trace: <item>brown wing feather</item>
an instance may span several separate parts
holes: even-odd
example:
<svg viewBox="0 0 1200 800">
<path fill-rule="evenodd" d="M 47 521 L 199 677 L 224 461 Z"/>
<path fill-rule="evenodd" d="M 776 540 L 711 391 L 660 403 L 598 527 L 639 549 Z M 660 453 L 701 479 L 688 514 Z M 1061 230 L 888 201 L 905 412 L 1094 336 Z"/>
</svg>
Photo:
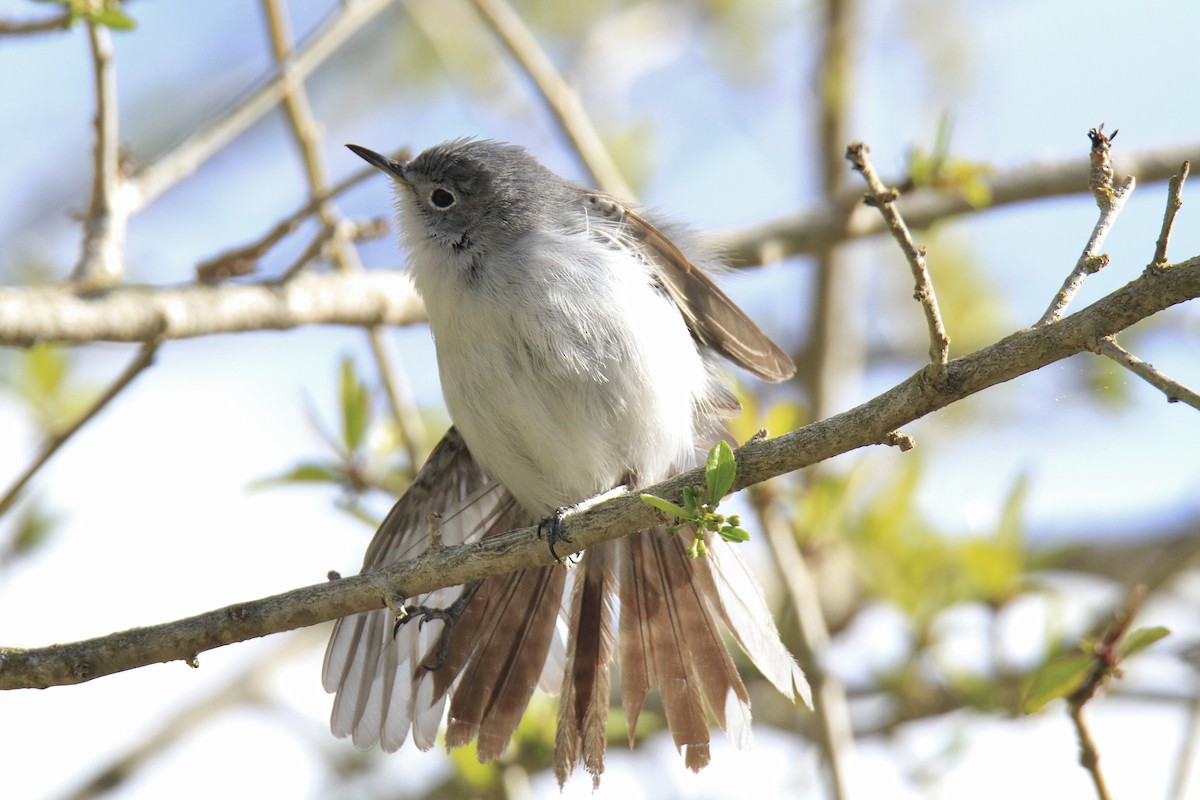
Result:
<svg viewBox="0 0 1200 800">
<path fill-rule="evenodd" d="M 609 219 L 623 223 L 636 241 L 644 248 L 667 292 L 679 308 L 696 340 L 722 354 L 731 361 L 767 381 L 778 382 L 791 378 L 796 368 L 788 355 L 758 328 L 754 322 L 658 228 L 624 204 L 608 195 L 589 193 L 584 196 L 592 209 Z"/>
<path fill-rule="evenodd" d="M 366 747 L 379 742 L 389 751 L 400 747 L 418 711 L 407 696 L 394 697 L 394 689 L 414 679 L 413 667 L 431 641 L 433 632 L 410 626 L 398 636 L 393 635 L 394 615 L 386 608 L 338 619 L 331 636 L 322 673 L 325 690 L 337 693 L 331 723 L 336 735 L 352 735 L 356 744 Z M 374 536 L 363 561 L 363 572 L 418 554 L 427 546 L 430 533 L 429 513 L 460 509 L 445 520 L 442 533 L 447 544 L 457 544 L 480 535 L 489 521 L 490 510 L 511 503 L 511 496 L 496 487 L 490 489 L 487 477 L 476 464 L 457 431 L 452 427 L 437 445 L 403 496 L 397 501 Z M 458 590 L 451 588 L 413 598 L 417 602 L 443 606 L 453 600 Z"/>
</svg>

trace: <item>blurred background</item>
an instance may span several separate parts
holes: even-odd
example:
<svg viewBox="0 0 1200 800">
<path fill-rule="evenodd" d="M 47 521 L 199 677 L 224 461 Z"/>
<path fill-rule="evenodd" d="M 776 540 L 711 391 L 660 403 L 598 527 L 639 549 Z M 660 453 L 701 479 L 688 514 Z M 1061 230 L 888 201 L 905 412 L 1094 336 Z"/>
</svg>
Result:
<svg viewBox="0 0 1200 800">
<path fill-rule="evenodd" d="M 811 711 L 788 704 L 745 665 L 755 704 L 755 748 L 739 753 L 719 734 L 711 767 L 688 774 L 651 708 L 632 752 L 616 724 L 600 791 L 578 772 L 562 797 L 660 798 L 1093 796 L 1062 699 L 1025 714 L 1033 674 L 1092 635 L 1140 582 L 1148 591 L 1136 626 L 1168 626 L 1172 635 L 1131 659 L 1121 680 L 1086 709 L 1114 798 L 1200 797 L 1196 768 L 1200 416 L 1105 359 L 1085 353 L 992 389 L 906 427 L 917 448 L 856 451 L 739 497 L 753 539 L 746 546 L 794 652 L 816 650 L 853 735 L 830 734 Z M 1139 174 L 1133 155 L 1183 148 L 1200 159 L 1200 109 L 1188 94 L 1200 5 L 1168 2 L 972 3 L 950 0 L 598 0 L 584 4 L 511 0 L 516 15 L 572 87 L 619 171 L 641 202 L 722 238 L 747 262 L 722 285 L 800 364 L 796 382 L 769 388 L 737 375 L 747 412 L 734 426 L 740 440 L 764 425 L 775 435 L 866 401 L 921 368 L 929 345 L 908 268 L 895 244 L 880 237 L 802 245 L 760 234 L 765 222 L 786 230 L 862 188 L 842 157 L 849 140 L 865 140 L 884 178 L 916 191 L 965 198 L 972 208 L 919 231 L 956 356 L 1037 321 L 1079 256 L 1098 214 L 1082 176 L 1070 192 L 990 208 L 989 181 L 1086 159 L 1089 128 L 1117 129 L 1116 166 Z M 158 623 L 355 572 L 377 521 L 448 424 L 426 327 L 377 331 L 331 326 L 166 341 L 152 364 L 40 469 L 0 515 L 0 645 L 31 647 Z M 301 85 L 303 98 L 253 117 L 129 220 L 122 283 L 172 287 L 194 283 L 197 264 L 259 239 L 311 198 L 313 182 L 337 182 L 362 167 L 346 141 L 385 152 L 470 135 L 520 143 L 559 174 L 595 184 L 497 24 L 494 1 L 148 3 L 74 4 L 111 25 L 123 164 L 132 171 L 173 158 L 214 120 L 225 120 L 275 74 L 278 55 L 331 40 Z M 327 625 L 202 653 L 198 671 L 173 662 L 70 687 L 0 693 L 0 755 L 7 798 L 247 796 L 369 798 L 560 796 L 549 771 L 555 701 L 537 695 L 506 758 L 480 767 L 471 752 L 360 752 L 330 735 L 319 671 Z M 15 23 L 60 18 L 62 3 L 0 1 L 0 276 L 11 287 L 63 281 L 76 263 L 92 190 L 95 90 L 87 23 L 14 34 Z M 0 348 L 0 491 L 32 464 L 45 438 L 65 429 L 127 365 L 136 344 Z M 400 270 L 387 181 L 376 174 L 337 196 L 331 215 L 353 222 L 319 246 L 331 219 L 311 215 L 234 283 L 276 278 L 305 255 L 304 269 Z M 1074 311 L 1137 277 L 1152 257 L 1166 199 L 1166 182 L 1142 179 L 1105 245 L 1113 261 L 1084 285 Z M 1121 336 L 1122 345 L 1188 386 L 1200 386 L 1200 306 L 1173 307 Z M 1187 188 L 1170 255 L 1178 261 L 1200 252 L 1192 189 Z M 798 625 L 797 597 L 815 600 L 830 644 Z"/>
</svg>

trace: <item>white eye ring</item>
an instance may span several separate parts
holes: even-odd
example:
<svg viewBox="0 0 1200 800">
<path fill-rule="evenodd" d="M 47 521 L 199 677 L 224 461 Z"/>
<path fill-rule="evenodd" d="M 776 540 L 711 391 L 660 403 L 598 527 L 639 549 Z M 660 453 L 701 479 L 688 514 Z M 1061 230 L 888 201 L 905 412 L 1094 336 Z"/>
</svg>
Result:
<svg viewBox="0 0 1200 800">
<path fill-rule="evenodd" d="M 434 188 L 430 193 L 429 198 L 429 202 L 436 208 L 440 210 L 447 210 L 451 208 L 456 204 L 457 200 L 454 194 L 443 187 L 439 186 Z"/>
</svg>

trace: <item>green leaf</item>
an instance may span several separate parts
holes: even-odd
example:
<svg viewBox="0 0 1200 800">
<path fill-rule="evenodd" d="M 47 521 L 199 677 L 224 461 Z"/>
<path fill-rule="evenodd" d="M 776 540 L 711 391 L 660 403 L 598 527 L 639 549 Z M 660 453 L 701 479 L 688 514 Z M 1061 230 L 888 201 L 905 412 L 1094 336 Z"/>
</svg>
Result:
<svg viewBox="0 0 1200 800">
<path fill-rule="evenodd" d="M 369 398 L 366 386 L 358 377 L 352 360 L 347 357 L 342 360 L 341 368 L 340 389 L 343 423 L 343 440 L 349 454 L 356 452 L 362 444 L 369 416 Z"/>
<path fill-rule="evenodd" d="M 659 510 L 676 517 L 681 517 L 685 518 L 689 516 L 689 512 L 685 509 L 671 502 L 653 495 L 641 493 L 639 498 L 647 504 Z"/>
<path fill-rule="evenodd" d="M 46 542 L 55 530 L 59 520 L 57 516 L 46 511 L 35 501 L 28 506 L 20 516 L 16 524 L 16 531 L 9 544 L 11 556 L 25 556 L 36 550 Z"/>
<path fill-rule="evenodd" d="M 91 22 L 116 30 L 133 30 L 136 26 L 136 22 L 116 6 L 112 6 L 100 11 L 83 15 Z"/>
<path fill-rule="evenodd" d="M 1078 688 L 1086 678 L 1092 666 L 1093 656 L 1087 653 L 1080 653 L 1054 659 L 1041 667 L 1030 678 L 1025 692 L 1024 705 L 1025 714 L 1034 713 L 1052 700 L 1068 696 Z"/>
<path fill-rule="evenodd" d="M 71 352 L 60 346 L 48 344 L 37 344 L 21 353 L 11 374 L 11 387 L 28 407 L 39 427 L 49 435 L 61 430 L 80 415 L 91 401 L 94 394 L 79 387 L 73 379 L 75 361 Z"/>
<path fill-rule="evenodd" d="M 1123 660 L 1145 649 L 1156 642 L 1166 637 L 1171 632 L 1167 628 L 1160 626 L 1138 628 L 1125 636 L 1117 647 L 1118 656 Z"/>
<path fill-rule="evenodd" d="M 732 450 L 725 441 L 721 439 L 709 452 L 706 463 L 706 478 L 709 495 L 709 503 L 715 504 L 729 492 L 732 487 L 736 472 L 736 464 Z"/>
<path fill-rule="evenodd" d="M 301 483 L 330 483 L 341 484 L 342 476 L 339 471 L 324 465 L 315 463 L 304 463 L 278 475 L 254 481 L 249 488 L 253 490 L 257 490 L 285 485 Z"/>
<path fill-rule="evenodd" d="M 25 351 L 23 359 L 24 383 L 26 387 L 26 399 L 36 402 L 48 399 L 59 393 L 64 387 L 66 375 L 70 365 L 69 357 L 65 349 L 58 345 L 39 343 Z"/>
<path fill-rule="evenodd" d="M 682 492 L 685 508 L 687 509 L 685 513 L 689 518 L 696 515 L 699 505 L 696 496 L 696 487 L 684 486 Z"/>
<path fill-rule="evenodd" d="M 750 537 L 748 532 L 741 528 L 736 526 L 726 526 L 719 531 L 721 537 L 726 541 L 735 543 L 748 541 Z"/>
</svg>

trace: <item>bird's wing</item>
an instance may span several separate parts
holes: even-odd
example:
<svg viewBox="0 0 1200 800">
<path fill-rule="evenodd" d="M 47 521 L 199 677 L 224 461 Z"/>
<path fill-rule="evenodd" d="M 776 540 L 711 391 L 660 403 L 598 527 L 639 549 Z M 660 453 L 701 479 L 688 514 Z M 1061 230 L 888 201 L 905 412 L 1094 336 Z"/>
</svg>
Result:
<svg viewBox="0 0 1200 800">
<path fill-rule="evenodd" d="M 395 627 L 395 616 L 388 608 L 383 608 L 342 618 L 335 625 L 324 659 L 323 682 L 326 691 L 337 692 L 330 725 L 337 736 L 351 735 L 356 745 L 366 748 L 378 743 L 389 753 L 401 747 L 411 729 L 416 744 L 424 749 L 434 744 L 449 686 L 432 680 L 423 666 L 437 646 L 443 625 L 441 621 Z M 444 545 L 457 545 L 524 524 L 509 493 L 488 478 L 475 462 L 457 431 L 452 427 L 438 444 L 409 487 L 384 520 L 368 548 L 363 563 L 363 572 L 418 555 L 428 546 L 432 524 L 438 525 Z M 412 604 L 446 608 L 459 596 L 460 587 L 449 587 L 412 598 Z M 490 590 L 470 604 L 481 609 Z M 462 638 L 456 628 L 454 640 L 460 653 Z M 441 518 L 430 522 L 435 511 Z M 438 670 L 448 676 L 452 670 Z"/>
<path fill-rule="evenodd" d="M 583 196 L 589 213 L 618 226 L 618 236 L 631 244 L 638 246 L 654 269 L 664 289 L 678 307 L 695 339 L 764 380 L 778 382 L 789 378 L 795 373 L 795 366 L 789 356 L 777 345 L 702 271 L 658 228 L 626 205 L 609 195 L 587 192 Z"/>
</svg>

